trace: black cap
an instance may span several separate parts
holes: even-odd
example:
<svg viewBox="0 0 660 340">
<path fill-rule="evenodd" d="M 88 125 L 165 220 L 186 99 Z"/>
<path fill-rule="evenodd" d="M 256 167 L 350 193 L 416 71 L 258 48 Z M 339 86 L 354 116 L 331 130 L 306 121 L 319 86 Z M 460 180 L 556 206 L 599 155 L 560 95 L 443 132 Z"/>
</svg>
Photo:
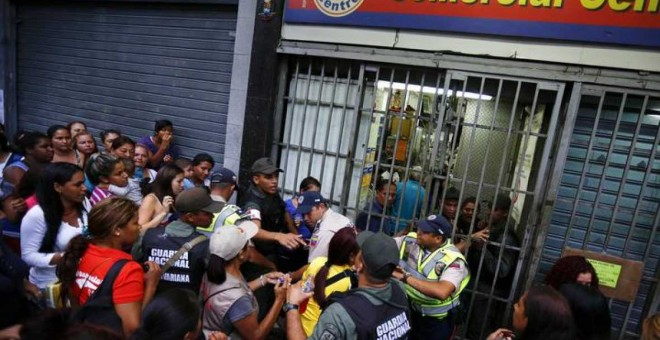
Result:
<svg viewBox="0 0 660 340">
<path fill-rule="evenodd" d="M 205 211 L 211 213 L 219 213 L 225 205 L 221 202 L 213 201 L 206 190 L 206 189 L 199 187 L 195 188 L 187 189 L 182 192 L 176 197 L 175 206 L 176 211 L 180 213 L 187 213 L 201 211 Z"/>
<path fill-rule="evenodd" d="M 360 247 L 362 255 L 362 259 L 367 269 L 367 272 L 374 278 L 381 280 L 385 280 L 391 277 L 392 273 L 399 262 L 399 250 L 393 238 L 381 232 L 375 233 L 369 231 L 365 231 L 358 234 L 357 241 Z"/>
<path fill-rule="evenodd" d="M 283 172 L 283 170 L 275 166 L 273 162 L 268 157 L 263 157 L 254 162 L 250 170 L 254 174 L 258 173 L 267 175 L 272 174 L 278 172 Z"/>
</svg>

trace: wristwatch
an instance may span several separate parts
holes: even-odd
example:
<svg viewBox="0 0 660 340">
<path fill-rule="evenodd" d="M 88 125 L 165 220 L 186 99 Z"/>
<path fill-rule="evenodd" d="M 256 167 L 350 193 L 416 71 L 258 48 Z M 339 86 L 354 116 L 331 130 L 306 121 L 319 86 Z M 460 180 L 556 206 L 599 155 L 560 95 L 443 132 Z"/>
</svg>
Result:
<svg viewBox="0 0 660 340">
<path fill-rule="evenodd" d="M 289 303 L 285 303 L 282 308 L 284 313 L 286 313 L 292 310 L 297 310 L 299 309 L 299 305 Z"/>
<path fill-rule="evenodd" d="M 401 281 L 406 284 L 408 279 L 412 274 L 408 272 L 404 272 L 404 274 L 402 278 L 401 277 Z"/>
</svg>

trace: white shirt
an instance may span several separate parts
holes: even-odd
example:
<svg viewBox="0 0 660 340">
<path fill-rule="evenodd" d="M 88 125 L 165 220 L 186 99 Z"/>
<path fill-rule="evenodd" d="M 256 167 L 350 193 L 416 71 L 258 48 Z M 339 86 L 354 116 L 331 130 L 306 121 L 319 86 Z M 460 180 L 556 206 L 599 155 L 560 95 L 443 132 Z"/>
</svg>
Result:
<svg viewBox="0 0 660 340">
<path fill-rule="evenodd" d="M 316 258 L 321 256 L 326 257 L 328 256 L 329 243 L 336 232 L 343 228 L 348 227 L 355 228 L 354 224 L 346 217 L 340 214 L 335 212 L 328 208 L 319 221 L 317 222 L 312 234 L 310 241 L 310 245 L 308 261 L 310 263 Z"/>
<path fill-rule="evenodd" d="M 74 227 L 65 222 L 60 225 L 56 238 L 53 253 L 43 253 L 39 251 L 47 228 L 43 210 L 38 204 L 28 211 L 21 223 L 21 247 L 22 259 L 30 266 L 29 281 L 42 289 L 46 288 L 50 284 L 56 282 L 55 265 L 49 264 L 55 253 L 65 251 L 70 240 L 74 237 L 81 234 L 83 221 L 87 221 L 87 212 L 83 209 L 83 218 L 79 221 L 80 227 Z"/>
</svg>

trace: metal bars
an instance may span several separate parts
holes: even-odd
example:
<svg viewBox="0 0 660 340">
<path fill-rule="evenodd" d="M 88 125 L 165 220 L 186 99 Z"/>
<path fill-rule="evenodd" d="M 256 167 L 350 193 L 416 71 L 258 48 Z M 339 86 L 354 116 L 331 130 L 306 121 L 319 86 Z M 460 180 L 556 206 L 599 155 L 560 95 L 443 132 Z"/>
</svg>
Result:
<svg viewBox="0 0 660 340">
<path fill-rule="evenodd" d="M 560 158 L 556 160 L 557 164 L 565 163 L 551 182 L 558 184 L 557 197 L 550 217 L 537 278 L 541 278 L 566 247 L 602 252 L 627 259 L 643 261 L 644 267 L 642 279 L 636 298 L 631 302 L 610 299 L 609 303 L 612 315 L 614 337 L 620 340 L 639 336 L 639 321 L 656 312 L 657 304 L 654 297 L 658 295 L 658 273 L 660 254 L 657 250 L 660 245 L 657 235 L 660 206 L 660 164 L 658 160 L 660 152 L 660 94 L 591 85 L 582 85 L 573 92 L 580 98 L 572 98 L 571 102 L 580 104 L 571 106 L 569 114 L 576 117 L 569 134 L 570 142 L 562 144 L 557 152 Z"/>
<path fill-rule="evenodd" d="M 518 287 L 525 273 L 529 276 L 545 272 L 566 246 L 608 252 L 649 261 L 644 273 L 642 296 L 653 295 L 657 289 L 657 272 L 660 259 L 656 245 L 660 189 L 659 133 L 660 107 L 656 94 L 575 84 L 568 107 L 563 101 L 564 83 L 455 71 L 317 58 L 297 57 L 290 61 L 286 95 L 283 99 L 284 123 L 272 150 L 280 157 L 280 166 L 286 169 L 281 185 L 286 195 L 295 193 L 300 180 L 309 175 L 318 177 L 323 185 L 322 192 L 346 215 L 362 223 L 364 228 L 395 232 L 431 214 L 446 214 L 457 227 L 453 236 L 457 243 L 465 242 L 465 253 L 472 265 L 472 283 L 466 291 L 463 302 L 469 310 L 470 320 L 458 335 L 466 336 L 470 328 L 481 334 L 474 338 L 484 338 L 491 325 L 481 321 L 475 313 L 480 310 L 495 316 L 498 327 L 507 323 L 512 304 L 526 286 Z M 517 242 L 491 240 L 482 247 L 493 250 L 491 257 L 466 245 L 472 235 L 484 226 L 496 229 L 493 211 L 502 204 L 497 194 L 505 194 L 513 201 L 506 211 L 503 233 L 515 235 Z M 610 301 L 619 318 L 615 322 L 618 337 L 634 334 L 641 314 L 649 312 L 642 298 L 630 304 Z M 504 292 L 488 270 L 498 271 L 508 267 L 514 279 Z M 386 185 L 380 194 L 374 187 L 379 177 L 389 184 L 397 184 L 393 202 L 385 202 L 395 187 Z M 474 195 L 475 213 L 469 216 L 457 205 Z M 630 224 L 628 233 L 614 230 L 622 221 Z M 562 126 L 566 140 L 556 141 L 557 126 Z M 611 207 L 610 220 L 604 219 L 602 206 Z M 529 255 L 534 247 L 542 248 L 532 260 Z M 561 110 L 567 110 L 565 121 L 558 122 Z M 448 189 L 453 187 L 459 191 L 457 199 Z M 514 253 L 512 266 L 507 262 Z"/>
</svg>

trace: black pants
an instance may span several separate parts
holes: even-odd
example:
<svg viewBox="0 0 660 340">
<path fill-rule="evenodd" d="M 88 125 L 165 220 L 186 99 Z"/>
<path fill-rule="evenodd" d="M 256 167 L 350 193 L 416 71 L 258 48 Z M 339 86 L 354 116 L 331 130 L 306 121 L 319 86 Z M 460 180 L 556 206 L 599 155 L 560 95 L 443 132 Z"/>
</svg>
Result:
<svg viewBox="0 0 660 340">
<path fill-rule="evenodd" d="M 410 339 L 417 340 L 428 340 L 432 339 L 443 340 L 447 340 L 453 338 L 454 328 L 454 318 L 453 313 L 449 313 L 446 318 L 440 319 L 422 315 L 413 311 L 412 313 L 412 327 Z"/>
</svg>

